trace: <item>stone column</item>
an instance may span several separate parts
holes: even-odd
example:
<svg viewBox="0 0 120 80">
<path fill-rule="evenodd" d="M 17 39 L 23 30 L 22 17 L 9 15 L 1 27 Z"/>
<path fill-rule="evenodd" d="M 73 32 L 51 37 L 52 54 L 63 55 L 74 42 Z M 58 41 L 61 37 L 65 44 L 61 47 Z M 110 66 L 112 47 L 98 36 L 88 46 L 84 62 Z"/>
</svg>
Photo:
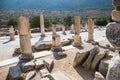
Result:
<svg viewBox="0 0 120 80">
<path fill-rule="evenodd" d="M 72 24 L 71 27 L 71 31 L 69 32 L 74 33 L 74 24 Z"/>
<path fill-rule="evenodd" d="M 88 19 L 88 26 L 87 24 L 88 28 L 88 41 L 87 42 L 95 41 L 94 40 L 94 23 L 93 19 Z"/>
<path fill-rule="evenodd" d="M 65 28 L 65 26 L 62 26 L 62 34 L 66 35 Z"/>
<path fill-rule="evenodd" d="M 61 35 L 53 35 L 52 38 L 52 46 L 51 50 L 54 51 L 58 51 L 56 52 L 61 51 L 62 51 L 61 41 L 60 36 Z"/>
<path fill-rule="evenodd" d="M 14 33 L 14 29 L 12 25 L 9 29 L 10 38 L 10 42 L 11 41 L 15 40 Z"/>
<path fill-rule="evenodd" d="M 20 57 L 21 60 L 29 60 L 33 59 L 32 51 L 30 37 L 30 30 L 29 19 L 26 17 L 22 16 L 18 18 L 19 28 L 19 32 L 20 44 L 20 48 L 22 53 Z"/>
<path fill-rule="evenodd" d="M 53 35 L 56 35 L 56 29 L 55 25 L 52 25 L 52 29 Z"/>
<path fill-rule="evenodd" d="M 41 32 L 41 36 L 44 37 L 45 35 L 45 30 L 44 21 L 44 17 L 41 13 L 40 15 L 40 22 Z"/>
<path fill-rule="evenodd" d="M 73 46 L 77 47 L 81 47 L 81 43 L 80 30 L 80 16 L 76 16 L 75 19 L 75 34 L 74 39 Z"/>
</svg>

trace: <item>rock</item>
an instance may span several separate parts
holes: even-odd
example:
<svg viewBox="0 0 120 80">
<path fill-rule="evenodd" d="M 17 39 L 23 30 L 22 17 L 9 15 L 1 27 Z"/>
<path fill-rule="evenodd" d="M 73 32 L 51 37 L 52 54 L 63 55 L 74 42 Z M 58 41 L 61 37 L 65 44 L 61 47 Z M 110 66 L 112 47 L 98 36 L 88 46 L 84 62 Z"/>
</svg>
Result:
<svg viewBox="0 0 120 80">
<path fill-rule="evenodd" d="M 107 26 L 106 31 L 106 36 L 107 38 L 115 49 L 120 51 L 120 35 L 119 37 L 120 29 L 120 23 L 114 22 L 113 23 L 109 23 Z"/>
<path fill-rule="evenodd" d="M 98 72 L 95 72 L 95 76 L 94 80 L 106 80 L 102 74 Z"/>
<path fill-rule="evenodd" d="M 47 77 L 43 78 L 40 80 L 51 80 Z"/>
<path fill-rule="evenodd" d="M 79 52 L 77 52 L 74 60 L 73 66 L 76 67 L 79 65 L 80 65 L 85 61 L 88 56 L 90 52 L 91 48 L 87 48 L 89 49 L 85 49 Z"/>
<path fill-rule="evenodd" d="M 113 5 L 116 6 L 120 6 L 120 0 L 113 0 Z"/>
<path fill-rule="evenodd" d="M 23 80 L 22 75 L 21 77 L 22 72 L 19 66 L 20 65 L 17 65 L 9 68 L 8 80 Z"/>
<path fill-rule="evenodd" d="M 54 64 L 54 60 L 49 58 L 48 58 L 44 60 L 43 61 L 48 70 L 51 72 L 53 68 Z"/>
<path fill-rule="evenodd" d="M 64 52 L 58 52 L 58 55 L 62 57 L 66 56 L 68 55 Z"/>
<path fill-rule="evenodd" d="M 23 73 L 33 70 L 35 68 L 35 64 L 33 60 L 25 63 L 22 63 L 21 69 L 22 67 L 22 72 L 25 72 Z"/>
<path fill-rule="evenodd" d="M 30 80 L 36 75 L 36 71 L 32 71 L 28 72 L 28 73 L 25 80 Z"/>
<path fill-rule="evenodd" d="M 113 10 L 111 14 L 112 15 L 112 19 L 117 22 L 120 22 L 120 11 L 116 10 Z"/>
<path fill-rule="evenodd" d="M 45 42 L 38 41 L 40 42 L 35 43 L 34 47 L 35 46 L 36 51 L 45 50 L 50 50 L 52 46 L 52 42 L 48 41 L 43 41 Z"/>
<path fill-rule="evenodd" d="M 90 69 L 92 62 L 96 54 L 100 52 L 98 51 L 100 51 L 98 46 L 95 46 L 94 49 L 91 50 L 89 55 L 85 62 L 84 62 L 82 66 L 87 69 Z"/>
<path fill-rule="evenodd" d="M 14 53 L 19 54 L 21 54 L 21 49 L 19 48 L 15 48 L 15 49 Z"/>
<path fill-rule="evenodd" d="M 50 77 L 50 74 L 48 70 L 46 69 L 41 69 L 40 72 L 40 74 L 42 78 L 49 77 Z"/>
<path fill-rule="evenodd" d="M 110 65 L 111 60 L 113 57 L 113 55 L 109 54 L 107 57 L 100 61 L 99 67 L 99 71 L 102 75 L 106 76 L 108 69 L 109 63 Z"/>
<path fill-rule="evenodd" d="M 120 80 L 120 55 L 118 54 L 117 56 L 113 58 L 109 65 L 109 66 L 106 78 L 108 80 Z"/>
<path fill-rule="evenodd" d="M 71 80 L 61 72 L 59 71 L 57 72 L 56 72 L 52 74 L 51 73 L 51 77 L 50 80 Z"/>
<path fill-rule="evenodd" d="M 95 70 L 98 66 L 101 60 L 105 57 L 106 57 L 106 55 L 110 52 L 108 50 L 104 50 L 100 52 L 99 52 L 95 57 L 92 63 L 91 68 L 93 70 Z"/>
<path fill-rule="evenodd" d="M 36 60 L 35 63 L 35 68 L 38 69 L 42 69 L 40 68 L 44 67 L 44 65 L 43 61 L 39 60 Z"/>
</svg>

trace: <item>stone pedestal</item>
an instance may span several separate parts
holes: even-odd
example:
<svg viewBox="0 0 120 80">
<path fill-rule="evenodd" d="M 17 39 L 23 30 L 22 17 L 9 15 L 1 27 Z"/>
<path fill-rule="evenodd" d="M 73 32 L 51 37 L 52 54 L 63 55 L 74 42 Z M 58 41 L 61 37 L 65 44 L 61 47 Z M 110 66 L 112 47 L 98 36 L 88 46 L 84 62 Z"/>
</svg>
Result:
<svg viewBox="0 0 120 80">
<path fill-rule="evenodd" d="M 88 19 L 88 26 L 87 24 L 88 28 L 88 41 L 87 42 L 95 41 L 94 40 L 94 23 L 93 19 Z"/>
<path fill-rule="evenodd" d="M 66 35 L 65 28 L 66 27 L 62 26 L 62 34 Z"/>
<path fill-rule="evenodd" d="M 32 51 L 30 37 L 30 33 L 29 29 L 30 31 L 29 27 L 30 29 L 29 24 L 29 19 L 26 17 L 22 16 L 18 18 L 19 28 L 19 32 L 20 44 L 20 48 L 22 53 L 20 57 L 21 60 L 29 60 L 33 59 Z"/>
<path fill-rule="evenodd" d="M 44 21 L 44 17 L 41 13 L 40 18 L 40 22 L 41 32 L 41 36 L 44 37 L 45 35 L 45 30 Z"/>
<path fill-rule="evenodd" d="M 72 24 L 71 27 L 71 31 L 69 32 L 74 33 L 74 24 Z"/>
<path fill-rule="evenodd" d="M 76 34 L 75 33 L 74 40 L 74 41 L 72 45 L 76 47 L 81 47 L 81 39 L 80 35 Z"/>
<path fill-rule="evenodd" d="M 52 46 L 51 50 L 54 51 L 58 51 L 56 52 L 61 51 L 62 51 L 61 40 L 60 39 L 60 35 L 53 35 L 52 38 Z"/>
<path fill-rule="evenodd" d="M 12 25 L 9 29 L 10 38 L 10 42 L 11 41 L 15 40 L 14 33 L 14 29 Z"/>
</svg>

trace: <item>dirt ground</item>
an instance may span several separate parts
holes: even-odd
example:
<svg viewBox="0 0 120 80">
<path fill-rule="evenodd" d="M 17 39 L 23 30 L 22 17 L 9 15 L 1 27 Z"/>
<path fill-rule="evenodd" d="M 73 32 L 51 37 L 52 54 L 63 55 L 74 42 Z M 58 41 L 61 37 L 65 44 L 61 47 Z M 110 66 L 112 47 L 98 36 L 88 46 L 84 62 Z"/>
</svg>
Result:
<svg viewBox="0 0 120 80">
<path fill-rule="evenodd" d="M 72 49 L 66 51 L 67 56 L 62 58 L 61 58 L 55 55 L 57 54 L 53 53 L 53 55 L 48 56 L 40 58 L 38 59 L 44 60 L 42 59 L 49 58 L 54 59 L 54 67 L 51 73 L 53 73 L 57 71 L 61 71 L 63 73 L 68 77 L 71 79 L 69 80 L 92 80 L 94 79 L 94 75 L 95 71 L 87 70 L 80 66 L 75 68 L 73 66 L 74 59 L 77 51 L 84 50 L 79 48 L 76 48 Z M 2 68 L 0 68 L 0 80 L 6 80 L 6 77 L 8 73 L 9 69 L 9 67 L 16 65 L 15 63 L 14 65 L 10 65 Z M 36 76 L 31 80 L 40 80 L 40 74 L 38 70 Z M 103 41 L 102 42 L 101 40 L 100 45 L 105 46 L 107 44 L 109 44 L 107 40 Z M 92 47 L 90 46 L 92 45 L 85 44 L 84 47 L 84 49 Z"/>
</svg>

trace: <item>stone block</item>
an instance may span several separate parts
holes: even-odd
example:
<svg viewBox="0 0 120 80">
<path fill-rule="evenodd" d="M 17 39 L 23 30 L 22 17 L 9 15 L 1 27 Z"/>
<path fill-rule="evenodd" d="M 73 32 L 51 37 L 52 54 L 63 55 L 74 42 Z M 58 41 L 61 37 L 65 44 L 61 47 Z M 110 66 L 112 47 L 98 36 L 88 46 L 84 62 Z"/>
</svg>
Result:
<svg viewBox="0 0 120 80">
<path fill-rule="evenodd" d="M 45 66 L 44 65 L 44 64 L 42 60 L 36 60 L 35 63 L 35 67 L 36 69 L 40 69 Z"/>
<path fill-rule="evenodd" d="M 110 52 L 108 50 L 104 50 L 100 52 L 99 52 L 95 57 L 92 63 L 91 68 L 93 70 L 95 70 L 98 66 L 101 60 L 105 57 L 106 57 L 106 55 Z"/>
<path fill-rule="evenodd" d="M 62 57 L 66 56 L 68 55 L 64 52 L 58 52 L 58 55 Z"/>
<path fill-rule="evenodd" d="M 35 69 L 35 64 L 33 60 L 28 62 L 22 63 L 21 69 L 22 67 L 22 72 L 27 72 L 32 70 Z"/>
<path fill-rule="evenodd" d="M 51 80 L 47 77 L 43 78 L 39 80 Z"/>
<path fill-rule="evenodd" d="M 49 77 L 50 77 L 50 74 L 48 70 L 46 69 L 41 69 L 40 72 L 40 74 L 42 78 Z"/>
<path fill-rule="evenodd" d="M 95 72 L 95 76 L 94 80 L 106 80 L 102 74 L 98 72 Z"/>
<path fill-rule="evenodd" d="M 54 60 L 49 58 L 48 58 L 44 60 L 43 61 L 47 69 L 51 72 L 54 66 Z"/>
<path fill-rule="evenodd" d="M 36 71 L 31 71 L 27 73 L 26 78 L 25 80 L 32 80 L 30 79 L 34 78 L 35 74 L 36 76 Z"/>
<path fill-rule="evenodd" d="M 120 22 L 120 11 L 114 10 L 113 10 L 111 14 L 112 15 L 112 19 L 117 22 Z"/>
<path fill-rule="evenodd" d="M 108 69 L 109 63 L 110 65 L 111 60 L 113 57 L 113 55 L 108 55 L 107 57 L 100 61 L 99 67 L 99 71 L 102 75 L 106 76 Z"/>
<path fill-rule="evenodd" d="M 84 62 L 82 66 L 87 69 L 90 69 L 91 67 L 92 62 L 96 54 L 98 54 L 100 51 L 98 46 L 95 46 L 94 49 L 91 50 L 89 55 L 85 62 Z"/>
</svg>

